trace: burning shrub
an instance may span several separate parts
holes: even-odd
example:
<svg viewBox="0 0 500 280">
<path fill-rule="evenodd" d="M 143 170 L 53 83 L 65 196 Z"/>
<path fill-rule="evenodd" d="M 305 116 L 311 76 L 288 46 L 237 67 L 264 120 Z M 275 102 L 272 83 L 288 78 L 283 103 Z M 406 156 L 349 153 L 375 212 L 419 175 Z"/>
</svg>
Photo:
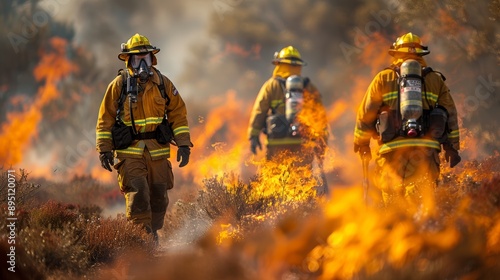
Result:
<svg viewBox="0 0 500 280">
<path fill-rule="evenodd" d="M 231 180 L 231 177 L 226 176 L 219 178 L 217 176 L 203 180 L 205 189 L 199 192 L 198 203 L 210 218 L 214 220 L 230 213 L 239 221 L 241 220 L 244 215 L 253 214 L 257 213 L 263 206 L 262 200 L 251 203 L 250 197 L 251 193 L 251 188 L 247 185 L 243 184 L 240 180 Z"/>
<path fill-rule="evenodd" d="M 307 196 L 307 191 L 303 191 L 304 197 L 298 196 L 294 198 L 286 189 L 292 189 L 296 190 L 303 186 L 291 184 L 287 181 L 280 180 L 278 186 L 272 184 L 262 174 L 256 177 L 249 184 L 245 184 L 239 180 L 233 175 L 229 175 L 221 178 L 215 177 L 204 180 L 205 189 L 200 191 L 197 203 L 210 218 L 226 224 L 220 224 L 221 234 L 220 238 L 232 236 L 234 238 L 242 234 L 237 232 L 241 230 L 247 234 L 258 229 L 260 224 L 264 222 L 269 223 L 278 218 L 286 214 L 291 210 L 300 208 L 303 212 L 307 213 L 313 209 L 315 204 L 312 198 L 312 192 Z M 309 198 L 304 201 L 300 201 L 305 197 Z M 287 179 L 295 176 L 287 175 Z M 264 194 L 263 188 L 267 189 Z M 283 177 L 281 173 L 277 176 Z M 264 187 L 260 186 L 263 183 Z"/>
<path fill-rule="evenodd" d="M 199 254 L 221 258 L 237 255 L 245 264 L 245 275 L 254 275 L 266 279 L 280 279 L 287 276 L 304 279 L 435 279 L 468 277 L 490 279 L 500 271 L 500 248 L 499 244 L 500 228 L 497 221 L 500 214 L 498 206 L 498 173 L 496 166 L 500 158 L 496 156 L 482 162 L 468 163 L 460 170 L 453 173 L 444 173 L 440 184 L 435 190 L 436 203 L 428 204 L 431 208 L 407 208 L 403 202 L 386 207 L 363 204 L 361 190 L 356 188 L 340 189 L 325 203 L 311 199 L 294 201 L 283 199 L 283 188 L 294 188 L 293 181 L 280 180 L 281 184 L 273 184 L 264 176 L 252 181 L 251 187 L 227 177 L 207 179 L 198 199 L 198 205 L 190 204 L 191 210 L 201 207 L 213 221 L 212 226 L 198 242 L 193 244 Z M 266 186 L 282 186 L 266 193 L 269 201 L 253 205 L 255 192 L 261 189 L 259 183 Z"/>
</svg>

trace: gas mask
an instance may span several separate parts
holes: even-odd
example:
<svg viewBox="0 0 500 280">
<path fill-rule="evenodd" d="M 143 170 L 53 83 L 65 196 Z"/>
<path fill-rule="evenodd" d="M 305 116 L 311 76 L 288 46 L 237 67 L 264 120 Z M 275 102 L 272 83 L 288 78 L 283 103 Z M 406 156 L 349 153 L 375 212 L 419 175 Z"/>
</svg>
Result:
<svg viewBox="0 0 500 280">
<path fill-rule="evenodd" d="M 148 51 L 148 53 L 144 53 L 134 54 L 130 56 L 130 63 L 133 69 L 134 73 L 134 77 L 138 78 L 140 83 L 146 83 L 151 75 L 152 76 L 153 76 L 153 72 L 151 71 L 152 61 L 151 55 Z"/>
</svg>

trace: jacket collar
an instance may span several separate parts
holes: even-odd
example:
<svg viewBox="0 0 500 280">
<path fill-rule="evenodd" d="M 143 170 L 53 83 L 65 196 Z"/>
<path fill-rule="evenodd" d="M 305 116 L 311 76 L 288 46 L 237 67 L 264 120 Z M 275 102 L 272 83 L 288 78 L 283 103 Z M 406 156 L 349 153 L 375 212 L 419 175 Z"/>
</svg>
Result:
<svg viewBox="0 0 500 280">
<path fill-rule="evenodd" d="M 403 62 L 408 59 L 413 59 L 417 61 L 421 64 L 422 67 L 426 67 L 427 65 L 427 64 L 425 60 L 422 56 L 409 54 L 407 55 L 399 56 L 393 60 L 392 65 L 400 67 Z"/>
</svg>

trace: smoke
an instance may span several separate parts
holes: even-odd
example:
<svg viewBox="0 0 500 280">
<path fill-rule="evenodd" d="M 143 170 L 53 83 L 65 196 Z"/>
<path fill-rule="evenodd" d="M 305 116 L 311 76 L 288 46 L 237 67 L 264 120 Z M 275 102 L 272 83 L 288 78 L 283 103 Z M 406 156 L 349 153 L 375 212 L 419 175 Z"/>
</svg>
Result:
<svg viewBox="0 0 500 280">
<path fill-rule="evenodd" d="M 62 4 L 59 11 L 53 15 L 55 19 L 70 24 L 75 32 L 74 43 L 83 47 L 95 57 L 95 66 L 113 74 L 117 68 L 123 67 L 123 62 L 117 59 L 121 43 L 125 43 L 130 37 L 136 33 L 147 36 L 152 44 L 162 49 L 158 55 L 159 67 L 165 74 L 175 77 L 182 68 L 183 59 L 188 55 L 188 47 L 197 39 L 203 36 L 203 26 L 207 16 L 206 11 L 207 1 L 162 1 L 158 0 L 138 1 L 122 1 L 114 0 L 105 2 L 94 0 L 89 1 L 70 1 L 66 4 Z"/>
</svg>

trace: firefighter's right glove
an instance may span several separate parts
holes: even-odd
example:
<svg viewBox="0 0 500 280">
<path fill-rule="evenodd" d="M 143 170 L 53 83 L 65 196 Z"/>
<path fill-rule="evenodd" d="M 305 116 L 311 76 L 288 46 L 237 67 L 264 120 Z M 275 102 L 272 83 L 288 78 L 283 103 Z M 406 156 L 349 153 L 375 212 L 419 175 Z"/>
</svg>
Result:
<svg viewBox="0 0 500 280">
<path fill-rule="evenodd" d="M 257 153 L 257 149 L 258 147 L 261 151 L 262 149 L 262 147 L 258 136 L 251 136 L 250 140 L 251 144 L 251 152 L 256 155 Z"/>
<path fill-rule="evenodd" d="M 366 158 L 369 162 L 372 158 L 371 153 L 371 150 L 369 144 L 365 145 L 362 145 L 354 144 L 354 152 L 359 154 L 362 160 Z"/>
<path fill-rule="evenodd" d="M 451 168 L 455 167 L 461 160 L 461 158 L 457 150 L 452 147 L 452 146 L 447 144 L 443 144 L 443 147 L 445 151 L 445 158 L 446 162 L 449 162 L 450 166 L 449 164 L 450 168 Z"/>
<path fill-rule="evenodd" d="M 101 152 L 99 156 L 99 158 L 101 162 L 101 166 L 105 169 L 111 172 L 112 172 L 112 168 L 111 168 L 114 164 L 114 157 L 113 152 Z"/>
<path fill-rule="evenodd" d="M 190 155 L 190 148 L 187 146 L 180 146 L 178 147 L 177 156 L 177 162 L 180 162 L 179 167 L 183 167 L 188 164 Z"/>
</svg>

